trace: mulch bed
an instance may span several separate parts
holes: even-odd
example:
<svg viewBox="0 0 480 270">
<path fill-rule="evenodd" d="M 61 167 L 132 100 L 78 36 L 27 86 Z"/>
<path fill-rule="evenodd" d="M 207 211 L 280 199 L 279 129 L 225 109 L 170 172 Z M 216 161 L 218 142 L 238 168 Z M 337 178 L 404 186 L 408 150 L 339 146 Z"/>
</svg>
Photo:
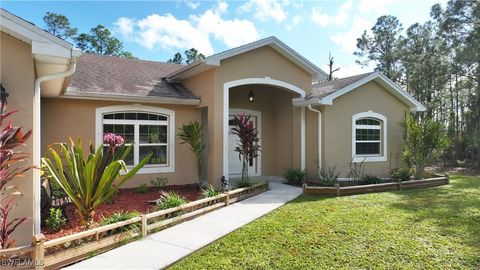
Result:
<svg viewBox="0 0 480 270">
<path fill-rule="evenodd" d="M 113 199 L 112 203 L 102 205 L 97 210 L 94 218 L 96 222 L 100 221 L 103 217 L 107 217 L 113 213 L 121 211 L 137 211 L 143 213 L 148 213 L 155 205 L 147 203 L 149 201 L 159 199 L 161 191 L 174 191 L 191 201 L 197 200 L 202 195 L 197 185 L 185 185 L 181 186 L 169 186 L 158 189 L 150 187 L 147 193 L 137 193 L 136 188 L 120 189 Z M 83 231 L 84 230 L 80 223 L 80 217 L 76 211 L 75 205 L 71 204 L 66 206 L 66 213 L 68 218 L 68 222 L 59 232 L 52 232 L 47 228 L 42 228 L 42 232 L 45 236 L 46 240 L 50 240 Z"/>
</svg>

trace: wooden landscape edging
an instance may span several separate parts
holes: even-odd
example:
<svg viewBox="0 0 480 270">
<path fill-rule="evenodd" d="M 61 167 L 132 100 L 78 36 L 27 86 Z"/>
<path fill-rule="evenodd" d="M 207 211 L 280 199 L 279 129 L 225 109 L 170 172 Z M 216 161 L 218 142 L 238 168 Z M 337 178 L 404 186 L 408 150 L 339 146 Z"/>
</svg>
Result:
<svg viewBox="0 0 480 270">
<path fill-rule="evenodd" d="M 268 190 L 268 183 L 262 183 L 251 187 L 236 189 L 216 196 L 198 200 L 176 207 L 146 214 L 124 221 L 95 228 L 85 231 L 55 239 L 45 241 L 45 237 L 41 234 L 33 236 L 32 244 L 28 246 L 18 247 L 4 250 L 0 250 L 0 259 L 15 257 L 20 258 L 24 258 L 30 262 L 25 265 L 9 266 L 5 268 L 2 264 L 2 269 L 34 269 L 38 270 L 49 269 L 56 269 L 92 256 L 95 253 L 99 253 L 114 248 L 123 241 L 127 241 L 139 237 L 145 237 L 151 231 L 165 228 L 228 205 L 256 195 Z M 137 229 L 131 229 L 127 226 L 137 225 Z M 115 233 L 114 230 L 121 231 Z"/>
<path fill-rule="evenodd" d="M 341 187 L 337 184 L 333 187 L 324 187 L 303 185 L 303 194 L 308 195 L 322 195 L 339 196 L 380 192 L 409 189 L 415 189 L 419 188 L 432 187 L 449 184 L 449 179 L 448 175 L 447 175 L 437 177 L 419 180 L 414 180 L 399 182 L 395 182 L 375 184 L 365 185 L 351 186 Z"/>
</svg>

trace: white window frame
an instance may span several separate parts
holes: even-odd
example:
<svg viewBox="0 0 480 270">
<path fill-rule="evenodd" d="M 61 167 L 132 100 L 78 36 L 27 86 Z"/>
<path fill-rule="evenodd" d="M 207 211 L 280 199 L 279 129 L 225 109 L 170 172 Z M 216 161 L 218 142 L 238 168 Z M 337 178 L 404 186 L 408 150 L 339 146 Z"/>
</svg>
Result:
<svg viewBox="0 0 480 270">
<path fill-rule="evenodd" d="M 384 115 L 370 111 L 358 113 L 352 116 L 352 158 L 353 162 L 380 162 L 387 161 L 387 131 L 387 119 Z M 361 125 L 357 125 L 356 121 L 363 118 L 367 118 L 379 120 L 381 122 L 380 131 L 381 129 L 380 139 L 380 143 L 382 148 L 380 154 L 366 155 L 356 155 L 356 143 L 361 141 L 356 140 L 356 128 L 365 129 L 379 129 L 379 126 Z M 367 141 L 370 142 L 377 142 L 375 141 Z M 383 140 L 383 147 L 382 145 Z"/>
<path fill-rule="evenodd" d="M 167 116 L 167 120 L 162 120 L 158 121 L 154 120 L 122 120 L 121 124 L 133 124 L 135 129 L 134 157 L 134 164 L 138 164 L 139 160 L 139 147 L 140 145 L 138 136 L 139 132 L 139 125 L 145 124 L 150 125 L 161 122 L 166 123 L 168 132 L 167 143 L 167 165 L 146 165 L 137 173 L 140 174 L 165 173 L 175 172 L 175 111 L 163 108 L 136 104 L 137 105 L 122 105 L 102 107 L 96 109 L 96 133 L 95 140 L 97 149 L 101 145 L 103 145 L 103 127 L 104 123 L 108 124 L 113 121 L 109 119 L 104 120 L 103 117 L 106 114 L 135 112 L 142 113 L 161 114 Z M 118 120 L 113 120 L 117 123 L 120 124 Z"/>
</svg>

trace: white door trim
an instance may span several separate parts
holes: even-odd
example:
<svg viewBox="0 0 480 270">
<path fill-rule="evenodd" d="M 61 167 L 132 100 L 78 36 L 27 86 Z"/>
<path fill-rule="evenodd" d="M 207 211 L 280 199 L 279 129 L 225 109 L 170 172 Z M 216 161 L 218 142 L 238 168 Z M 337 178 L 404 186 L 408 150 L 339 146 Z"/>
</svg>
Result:
<svg viewBox="0 0 480 270">
<path fill-rule="evenodd" d="M 259 141 L 258 143 L 261 147 L 262 141 L 262 132 L 261 134 L 262 126 L 262 122 L 261 117 L 262 115 L 260 111 L 245 109 L 234 108 L 230 108 L 229 111 L 229 116 L 233 114 L 237 114 L 246 113 L 257 118 L 257 126 Z M 259 154 L 256 159 L 256 163 L 257 169 L 255 173 L 249 174 L 252 176 L 261 176 L 261 160 L 262 150 L 261 148 Z M 227 138 L 228 140 L 228 135 Z M 228 160 L 228 155 L 227 158 Z"/>
<path fill-rule="evenodd" d="M 286 82 L 265 77 L 266 78 L 248 78 L 236 80 L 224 83 L 223 88 L 223 175 L 226 179 L 230 178 L 228 176 L 229 165 L 228 156 L 229 147 L 228 143 L 229 113 L 229 90 L 234 87 L 243 85 L 256 84 L 271 85 L 275 86 L 289 90 L 298 94 L 302 97 L 305 97 L 305 91 L 296 86 Z M 301 146 L 301 154 L 302 164 L 305 160 L 305 148 Z M 305 145 L 305 133 L 301 131 L 301 145 Z"/>
</svg>

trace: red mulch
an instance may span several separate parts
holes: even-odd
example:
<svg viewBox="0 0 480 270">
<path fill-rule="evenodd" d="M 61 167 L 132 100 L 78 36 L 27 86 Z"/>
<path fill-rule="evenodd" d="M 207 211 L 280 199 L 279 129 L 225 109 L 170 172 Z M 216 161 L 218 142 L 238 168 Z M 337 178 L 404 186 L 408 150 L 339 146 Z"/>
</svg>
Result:
<svg viewBox="0 0 480 270">
<path fill-rule="evenodd" d="M 201 194 L 197 185 L 185 185 L 183 186 L 168 186 L 161 189 L 150 187 L 148 193 L 140 193 L 136 192 L 136 188 L 120 189 L 113 199 L 113 203 L 101 205 L 96 211 L 94 219 L 98 222 L 102 219 L 102 215 L 106 217 L 115 212 L 124 211 L 137 211 L 143 213 L 148 213 L 155 205 L 146 202 L 149 201 L 159 199 L 161 191 L 174 191 L 191 201 L 197 200 Z M 52 232 L 47 228 L 42 228 L 42 232 L 45 236 L 46 240 L 50 240 L 82 231 L 83 229 L 80 223 L 80 217 L 76 211 L 76 208 L 74 204 L 70 204 L 66 206 L 66 213 L 68 218 L 68 222 L 59 232 Z"/>
</svg>

